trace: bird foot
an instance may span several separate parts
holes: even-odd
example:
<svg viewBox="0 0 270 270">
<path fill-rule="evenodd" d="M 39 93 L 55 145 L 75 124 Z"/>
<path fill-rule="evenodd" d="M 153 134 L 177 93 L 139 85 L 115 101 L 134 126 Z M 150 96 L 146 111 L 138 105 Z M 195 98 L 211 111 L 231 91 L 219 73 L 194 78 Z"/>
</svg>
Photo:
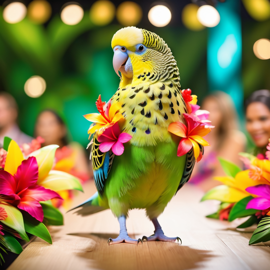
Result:
<svg viewBox="0 0 270 270">
<path fill-rule="evenodd" d="M 120 232 L 120 235 L 118 237 L 114 239 L 110 238 L 108 239 L 108 243 L 109 245 L 122 243 L 137 244 L 138 244 L 143 241 L 140 239 L 137 240 L 130 237 L 126 234 L 121 234 Z"/>
<path fill-rule="evenodd" d="M 169 237 L 165 236 L 163 231 L 161 229 L 156 231 L 155 232 L 155 233 L 149 237 L 143 236 L 142 241 L 157 241 L 172 242 L 176 242 L 182 244 L 182 240 L 178 237 Z"/>
</svg>

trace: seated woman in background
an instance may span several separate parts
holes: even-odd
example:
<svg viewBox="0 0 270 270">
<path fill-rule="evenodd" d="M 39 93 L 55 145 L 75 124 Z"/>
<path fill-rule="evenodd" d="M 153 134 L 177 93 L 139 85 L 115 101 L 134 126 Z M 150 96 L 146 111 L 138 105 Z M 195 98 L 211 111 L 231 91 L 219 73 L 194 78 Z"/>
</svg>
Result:
<svg viewBox="0 0 270 270">
<path fill-rule="evenodd" d="M 266 151 L 266 146 L 268 145 L 270 137 L 270 90 L 259 90 L 254 92 L 247 100 L 246 103 L 246 128 L 252 139 L 256 147 L 254 154 L 260 158 L 264 159 L 264 155 Z"/>
<path fill-rule="evenodd" d="M 87 160 L 83 149 L 79 144 L 74 142 L 70 143 L 68 142 L 67 133 L 67 129 L 65 124 L 63 120 L 55 111 L 47 109 L 41 112 L 38 116 L 35 127 L 35 137 L 41 136 L 44 140 L 44 143 L 42 143 L 42 146 L 46 146 L 52 144 L 56 144 L 60 146 L 56 151 L 56 163 L 54 169 L 67 172 L 79 178 L 83 182 L 91 178 L 90 172 Z"/>
<path fill-rule="evenodd" d="M 205 151 L 203 159 L 198 163 L 196 164 L 190 183 L 198 185 L 202 190 L 206 191 L 220 184 L 220 182 L 214 180 L 214 176 L 221 176 L 225 175 L 223 170 L 217 158 L 221 157 L 239 166 L 242 165 L 238 155 L 239 152 L 243 152 L 245 148 L 246 140 L 245 136 L 238 129 L 237 115 L 232 101 L 229 95 L 220 91 L 218 91 L 205 98 L 202 104 L 202 110 L 206 110 L 210 112 L 209 120 L 211 120 L 211 124 L 215 126 L 207 136 L 207 141 L 209 142 L 210 146 L 205 147 Z"/>
</svg>

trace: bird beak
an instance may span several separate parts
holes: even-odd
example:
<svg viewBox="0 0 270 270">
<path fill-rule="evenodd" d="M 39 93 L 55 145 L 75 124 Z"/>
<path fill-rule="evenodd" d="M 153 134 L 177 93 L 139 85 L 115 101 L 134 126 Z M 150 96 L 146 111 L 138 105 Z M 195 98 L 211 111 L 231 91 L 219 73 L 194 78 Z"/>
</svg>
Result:
<svg viewBox="0 0 270 270">
<path fill-rule="evenodd" d="M 119 74 L 120 69 L 123 65 L 124 66 L 128 59 L 128 54 L 125 52 L 123 52 L 116 47 L 114 51 L 113 64 L 114 69 L 117 75 L 121 78 L 121 76 Z"/>
</svg>

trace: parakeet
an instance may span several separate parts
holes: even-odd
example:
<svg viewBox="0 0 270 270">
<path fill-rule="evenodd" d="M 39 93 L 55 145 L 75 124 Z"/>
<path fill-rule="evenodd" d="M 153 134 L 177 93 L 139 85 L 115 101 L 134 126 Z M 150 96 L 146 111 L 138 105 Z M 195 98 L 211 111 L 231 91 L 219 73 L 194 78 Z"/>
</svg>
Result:
<svg viewBox="0 0 270 270">
<path fill-rule="evenodd" d="M 168 131 L 169 125 L 174 122 L 179 122 L 187 125 L 182 115 L 188 112 L 186 104 L 181 93 L 179 70 L 175 59 L 169 47 L 161 37 L 152 32 L 134 27 L 127 27 L 121 29 L 114 34 L 111 44 L 114 53 L 113 62 L 114 71 L 120 76 L 120 85 L 110 102 L 111 108 L 114 106 L 110 120 L 112 122 L 113 113 L 119 110 L 120 116 L 115 120 L 123 133 L 130 135 L 131 139 L 125 143 L 124 151 L 121 155 L 115 154 L 110 150 L 104 153 L 100 148 L 99 134 L 100 130 L 97 124 L 91 125 L 92 141 L 92 161 L 95 181 L 98 192 L 85 202 L 73 209 L 78 209 L 77 214 L 84 216 L 110 208 L 114 215 L 119 219 L 120 233 L 116 239 L 108 239 L 111 244 L 124 242 L 131 243 L 137 243 L 138 241 L 129 237 L 126 227 L 126 220 L 129 210 L 137 208 L 146 210 L 147 215 L 154 225 L 155 230 L 153 236 L 143 238 L 149 241 L 157 240 L 166 241 L 176 241 L 178 237 L 168 238 L 164 233 L 157 219 L 164 210 L 168 203 L 181 187 L 189 180 L 195 164 L 194 150 L 191 148 L 185 155 L 177 156 L 179 138 Z M 106 110 L 106 105 L 100 101 L 98 105 Z M 203 152 L 203 146 L 199 144 L 200 152 Z"/>
</svg>

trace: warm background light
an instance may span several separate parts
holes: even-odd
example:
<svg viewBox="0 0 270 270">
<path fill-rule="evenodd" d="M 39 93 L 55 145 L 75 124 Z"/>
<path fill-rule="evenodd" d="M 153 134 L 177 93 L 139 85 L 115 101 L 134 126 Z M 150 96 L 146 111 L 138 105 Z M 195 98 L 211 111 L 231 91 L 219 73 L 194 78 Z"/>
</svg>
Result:
<svg viewBox="0 0 270 270">
<path fill-rule="evenodd" d="M 142 17 L 142 11 L 139 5 L 134 2 L 128 1 L 121 3 L 118 8 L 117 11 L 116 15 L 118 20 L 122 25 L 127 26 L 137 25 L 140 21 Z"/>
<path fill-rule="evenodd" d="M 151 8 L 148 14 L 148 18 L 151 23 L 152 24 L 157 27 L 163 27 L 167 25 L 168 25 L 171 20 L 171 13 L 169 9 L 165 6 L 161 5 L 158 5 Z"/>
<path fill-rule="evenodd" d="M 72 4 L 63 8 L 62 12 L 61 13 L 61 18 L 64 23 L 68 25 L 75 25 L 79 23 L 82 20 L 84 13 L 83 9 L 78 5 L 76 4 Z"/>
<path fill-rule="evenodd" d="M 47 1 L 43 0 L 35 0 L 30 3 L 28 7 L 28 16 L 33 22 L 40 23 L 40 24 L 44 23 L 50 18 L 51 14 L 51 7 L 49 3 Z"/>
<path fill-rule="evenodd" d="M 24 86 L 25 93 L 30 97 L 35 98 L 40 97 L 44 92 L 46 88 L 46 83 L 44 79 L 42 77 L 38 76 L 31 76 L 26 82 Z"/>
<path fill-rule="evenodd" d="M 188 29 L 196 31 L 201 30 L 205 28 L 200 22 L 198 19 L 197 14 L 197 12 L 199 8 L 197 5 L 193 4 L 189 4 L 185 6 L 182 12 L 182 20 L 184 24 Z"/>
<path fill-rule="evenodd" d="M 250 15 L 255 19 L 259 21 L 261 21 L 266 20 L 270 18 L 270 4 L 269 0 L 242 0 L 245 7 Z"/>
<path fill-rule="evenodd" d="M 113 20 L 115 13 L 115 7 L 113 3 L 109 1 L 101 0 L 96 2 L 95 2 L 92 6 L 90 10 L 90 17 L 93 23 L 97 25 L 105 25 L 109 23 Z"/>
<path fill-rule="evenodd" d="M 22 20 L 23 20 L 26 15 L 27 10 L 24 4 L 23 4 L 19 2 L 14 2 L 6 6 L 3 12 L 3 17 L 5 21 L 12 24 L 20 22 Z"/>
<path fill-rule="evenodd" d="M 270 59 L 270 40 L 266 39 L 259 39 L 254 43 L 253 50 L 256 57 L 262 60 L 265 60 Z"/>
<path fill-rule="evenodd" d="M 199 8 L 197 13 L 198 19 L 201 23 L 203 25 L 207 27 L 214 27 L 218 24 L 220 20 L 220 16 L 218 12 L 213 6 L 208 5 L 204 5 Z"/>
</svg>

